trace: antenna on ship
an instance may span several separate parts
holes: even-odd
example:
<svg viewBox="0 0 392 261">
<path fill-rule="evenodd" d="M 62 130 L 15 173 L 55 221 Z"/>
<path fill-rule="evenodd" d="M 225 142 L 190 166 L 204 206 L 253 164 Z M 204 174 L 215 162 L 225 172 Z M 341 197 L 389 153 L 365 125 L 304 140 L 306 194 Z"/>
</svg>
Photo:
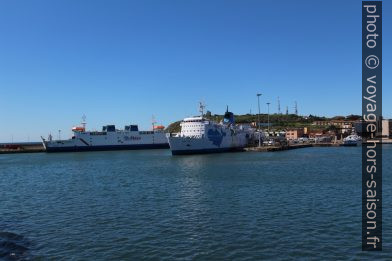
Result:
<svg viewBox="0 0 392 261">
<path fill-rule="evenodd" d="M 156 120 L 154 115 L 152 115 L 152 118 L 151 118 L 153 130 L 155 129 Z"/>
<path fill-rule="evenodd" d="M 202 118 L 204 115 L 204 110 L 206 106 L 204 103 L 205 102 L 199 102 L 199 113 L 200 111 Z"/>
<path fill-rule="evenodd" d="M 81 123 L 83 127 L 83 129 L 86 129 L 86 115 L 83 114 L 82 118 L 82 122 Z"/>
</svg>

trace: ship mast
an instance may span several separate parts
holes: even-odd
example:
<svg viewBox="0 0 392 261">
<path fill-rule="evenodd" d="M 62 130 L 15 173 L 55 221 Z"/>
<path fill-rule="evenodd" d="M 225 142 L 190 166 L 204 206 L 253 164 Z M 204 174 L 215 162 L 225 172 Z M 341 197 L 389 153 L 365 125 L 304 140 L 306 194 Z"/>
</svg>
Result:
<svg viewBox="0 0 392 261">
<path fill-rule="evenodd" d="M 84 131 L 86 128 L 86 115 L 83 115 L 82 118 L 82 122 L 81 123 L 83 127 Z"/>
<path fill-rule="evenodd" d="M 203 102 L 199 102 L 199 113 L 200 111 L 202 118 L 204 115 L 204 110 L 206 106 L 205 105 Z"/>
<path fill-rule="evenodd" d="M 154 115 L 153 114 L 151 119 L 152 123 L 152 127 L 154 131 L 155 129 L 156 120 Z"/>
</svg>

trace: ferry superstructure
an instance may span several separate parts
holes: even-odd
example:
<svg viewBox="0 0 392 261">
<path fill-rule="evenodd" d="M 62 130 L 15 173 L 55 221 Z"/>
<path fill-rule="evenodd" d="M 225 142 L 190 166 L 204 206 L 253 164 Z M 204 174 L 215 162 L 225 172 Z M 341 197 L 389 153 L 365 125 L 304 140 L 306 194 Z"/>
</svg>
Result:
<svg viewBox="0 0 392 261">
<path fill-rule="evenodd" d="M 168 142 L 162 126 L 153 126 L 153 130 L 149 131 L 139 131 L 138 125 L 128 125 L 122 130 L 116 129 L 115 125 L 109 125 L 103 126 L 102 131 L 86 131 L 85 124 L 84 122 L 81 126 L 72 127 L 73 135 L 71 139 L 63 140 L 53 140 L 50 134 L 48 140 L 42 138 L 44 149 L 45 147 L 46 152 L 66 152 L 89 151 L 120 150 L 149 149 L 169 148 Z"/>
<path fill-rule="evenodd" d="M 212 153 L 234 151 L 241 151 L 248 143 L 249 134 L 240 127 L 236 126 L 234 120 L 234 116 L 232 112 L 226 111 L 223 121 L 220 123 L 207 119 L 203 115 L 203 109 L 201 104 L 201 116 L 185 118 L 181 123 L 181 132 L 173 135 L 173 134 L 168 135 L 168 139 L 171 151 L 173 155 L 189 154 Z"/>
</svg>

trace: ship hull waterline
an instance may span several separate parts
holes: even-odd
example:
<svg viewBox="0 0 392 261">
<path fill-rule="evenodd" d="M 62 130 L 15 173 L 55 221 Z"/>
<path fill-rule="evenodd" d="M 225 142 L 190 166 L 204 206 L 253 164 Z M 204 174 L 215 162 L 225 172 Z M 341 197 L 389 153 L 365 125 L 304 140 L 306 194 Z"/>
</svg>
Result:
<svg viewBox="0 0 392 261">
<path fill-rule="evenodd" d="M 52 153 L 53 152 L 79 152 L 100 151 L 105 151 L 126 150 L 134 150 L 155 149 L 169 149 L 169 144 L 167 143 L 163 143 L 161 144 L 141 144 L 119 145 L 112 145 L 90 146 L 77 146 L 51 147 L 45 146 L 46 148 L 46 152 Z"/>
<path fill-rule="evenodd" d="M 223 153 L 226 152 L 243 152 L 245 151 L 244 148 L 215 148 L 211 149 L 205 149 L 187 150 L 172 150 L 172 155 L 185 155 L 204 154 Z"/>
</svg>

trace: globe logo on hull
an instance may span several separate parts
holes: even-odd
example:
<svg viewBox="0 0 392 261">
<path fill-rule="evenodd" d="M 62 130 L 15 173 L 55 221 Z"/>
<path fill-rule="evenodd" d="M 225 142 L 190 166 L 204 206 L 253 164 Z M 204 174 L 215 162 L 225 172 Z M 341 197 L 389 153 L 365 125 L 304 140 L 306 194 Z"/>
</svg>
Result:
<svg viewBox="0 0 392 261">
<path fill-rule="evenodd" d="M 133 136 L 124 136 L 123 139 L 126 140 L 141 140 L 141 137 Z"/>
<path fill-rule="evenodd" d="M 227 134 L 221 131 L 216 130 L 218 129 L 213 129 L 215 130 L 210 129 L 207 134 L 208 140 L 212 142 L 213 144 L 214 145 L 220 147 L 221 144 L 224 136 Z"/>
</svg>

